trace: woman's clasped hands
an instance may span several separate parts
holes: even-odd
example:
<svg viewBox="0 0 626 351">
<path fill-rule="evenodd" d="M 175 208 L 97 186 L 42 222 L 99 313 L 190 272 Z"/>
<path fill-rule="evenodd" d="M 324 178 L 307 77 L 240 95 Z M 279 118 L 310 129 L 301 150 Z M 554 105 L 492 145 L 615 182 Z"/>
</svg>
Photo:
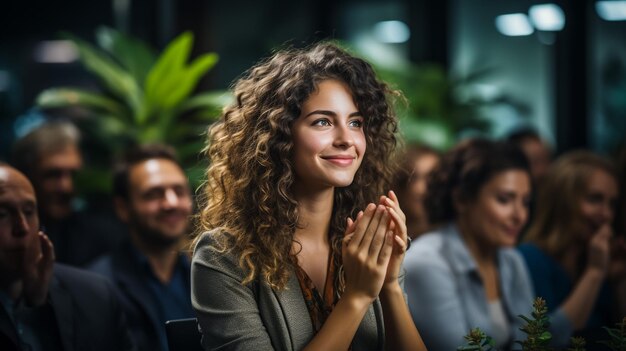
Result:
<svg viewBox="0 0 626 351">
<path fill-rule="evenodd" d="M 383 291 L 390 288 L 396 288 L 403 260 L 407 245 L 407 232 L 404 214 L 400 208 L 395 194 L 391 190 L 387 196 L 381 196 L 378 204 L 371 203 L 353 219 L 347 218 L 347 226 L 343 241 L 342 255 L 345 274 L 345 288 L 344 297 L 348 296 L 366 299 L 369 304 Z"/>
</svg>

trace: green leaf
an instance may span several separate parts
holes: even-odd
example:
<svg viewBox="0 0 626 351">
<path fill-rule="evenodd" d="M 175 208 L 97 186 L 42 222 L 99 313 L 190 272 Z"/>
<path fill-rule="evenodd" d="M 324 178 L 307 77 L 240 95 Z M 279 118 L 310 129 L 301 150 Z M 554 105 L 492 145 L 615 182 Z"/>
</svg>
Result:
<svg viewBox="0 0 626 351">
<path fill-rule="evenodd" d="M 189 98 L 180 104 L 176 110 L 177 114 L 192 110 L 202 109 L 213 110 L 220 109 L 223 107 L 230 104 L 235 100 L 233 96 L 229 91 L 215 91 L 207 92 L 195 95 Z"/>
<path fill-rule="evenodd" d="M 137 83 L 142 86 L 150 69 L 155 62 L 156 56 L 154 52 L 145 43 L 106 26 L 101 26 L 96 31 L 96 38 L 99 46 L 109 53 L 123 65 L 134 78 Z"/>
<path fill-rule="evenodd" d="M 178 76 L 184 71 L 184 67 L 188 59 L 193 41 L 193 34 L 190 32 L 184 32 L 172 41 L 165 49 L 148 74 L 145 83 L 145 97 L 148 104 L 152 108 L 160 106 L 163 99 L 171 90 L 176 88 L 175 83 L 179 79 Z"/>
<path fill-rule="evenodd" d="M 525 322 L 530 323 L 532 323 L 534 320 L 527 317 L 523 315 L 518 315 L 518 317 L 522 318 Z"/>
<path fill-rule="evenodd" d="M 201 151 L 205 145 L 205 141 L 197 141 L 195 142 L 190 142 L 183 145 L 177 147 L 177 152 L 178 156 L 181 160 L 185 160 L 193 158 L 198 158 Z"/>
<path fill-rule="evenodd" d="M 120 104 L 116 101 L 99 94 L 90 92 L 76 88 L 53 88 L 42 91 L 37 97 L 35 104 L 40 107 L 45 108 L 56 108 L 74 106 L 78 106 L 93 110 L 108 113 L 121 120 L 128 119 L 128 111 Z"/>
<path fill-rule="evenodd" d="M 192 63 L 189 68 L 186 69 L 178 75 L 172 75 L 171 79 L 162 87 L 167 89 L 167 93 L 162 94 L 164 100 L 161 100 L 161 106 L 166 109 L 173 108 L 190 95 L 196 86 L 201 77 L 217 63 L 218 59 L 218 55 L 214 53 L 210 53 L 201 56 Z"/>
<path fill-rule="evenodd" d="M 457 351 L 475 351 L 480 350 L 480 346 L 473 345 L 470 345 L 466 346 L 461 346 L 457 347 Z"/>
<path fill-rule="evenodd" d="M 539 340 L 544 341 L 548 341 L 552 339 L 552 336 L 550 332 L 546 331 L 540 334 L 539 339 Z"/>
<path fill-rule="evenodd" d="M 124 100 L 133 111 L 137 111 L 142 101 L 140 87 L 131 75 L 105 54 L 94 47 L 90 44 L 70 34 L 63 35 L 74 42 L 80 54 L 80 60 L 86 68 L 88 70 L 98 76 L 108 90 L 123 101 Z"/>
</svg>

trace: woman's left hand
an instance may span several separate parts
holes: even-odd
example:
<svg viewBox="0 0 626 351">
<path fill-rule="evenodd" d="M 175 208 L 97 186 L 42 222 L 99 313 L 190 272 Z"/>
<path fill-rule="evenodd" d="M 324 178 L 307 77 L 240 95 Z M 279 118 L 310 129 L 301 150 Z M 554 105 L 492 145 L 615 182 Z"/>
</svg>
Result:
<svg viewBox="0 0 626 351">
<path fill-rule="evenodd" d="M 380 204 L 386 206 L 391 218 L 390 228 L 394 231 L 394 245 L 392 255 L 389 262 L 384 284 L 382 289 L 398 283 L 398 278 L 401 272 L 404 255 L 408 247 L 407 241 L 408 239 L 406 223 L 406 217 L 402 210 L 400 209 L 399 202 L 396 195 L 393 191 L 389 191 L 388 196 L 381 196 L 380 200 Z"/>
</svg>

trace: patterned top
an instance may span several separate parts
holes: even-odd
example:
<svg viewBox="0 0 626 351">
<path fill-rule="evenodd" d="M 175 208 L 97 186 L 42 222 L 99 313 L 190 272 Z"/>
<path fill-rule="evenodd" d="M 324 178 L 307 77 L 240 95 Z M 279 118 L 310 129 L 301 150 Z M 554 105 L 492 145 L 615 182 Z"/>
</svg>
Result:
<svg viewBox="0 0 626 351">
<path fill-rule="evenodd" d="M 305 271 L 298 265 L 296 265 L 296 273 L 311 319 L 315 333 L 319 331 L 338 301 L 337 286 L 339 279 L 337 279 L 335 261 L 331 252 L 329 259 L 323 294 L 322 296 Z"/>
</svg>

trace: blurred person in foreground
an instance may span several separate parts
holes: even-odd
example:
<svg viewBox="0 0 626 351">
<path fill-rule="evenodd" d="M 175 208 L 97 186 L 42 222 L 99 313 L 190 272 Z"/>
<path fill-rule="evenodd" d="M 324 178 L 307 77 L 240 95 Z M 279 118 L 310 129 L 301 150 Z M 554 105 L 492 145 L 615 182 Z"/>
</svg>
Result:
<svg viewBox="0 0 626 351">
<path fill-rule="evenodd" d="M 190 266 L 189 257 L 181 253 L 181 248 L 185 245 L 192 211 L 192 200 L 188 180 L 172 149 L 162 145 L 145 145 L 129 150 L 122 161 L 116 166 L 114 176 L 114 203 L 117 214 L 128 227 L 129 236 L 118 250 L 101 258 L 90 266 L 90 270 L 104 275 L 112 280 L 128 319 L 131 334 L 139 350 L 154 351 L 168 351 L 164 323 L 169 320 L 194 317 L 190 296 Z"/>
<path fill-rule="evenodd" d="M 406 220 L 408 235 L 413 239 L 426 232 L 430 229 L 427 212 L 424 202 L 427 190 L 427 180 L 431 173 L 437 166 L 440 160 L 440 156 L 437 151 L 426 146 L 418 145 L 407 145 L 403 153 L 400 154 L 399 159 L 400 166 L 395 175 L 393 188 L 397 194 L 400 207 L 402 208 L 406 216 Z"/>
<path fill-rule="evenodd" d="M 529 268 L 537 295 L 546 299 L 548 311 L 562 311 L 568 319 L 564 331 L 575 330 L 577 335 L 586 337 L 588 350 L 604 349 L 596 341 L 609 338 L 601 327 L 608 326 L 626 316 L 626 246 L 623 235 L 615 235 L 612 228 L 619 189 L 614 165 L 604 158 L 587 151 L 573 151 L 559 157 L 547 173 L 537 201 L 536 216 L 529 229 L 525 241 L 519 248 Z"/>
<path fill-rule="evenodd" d="M 511 350 L 515 345 L 515 340 L 523 340 L 526 336 L 518 329 L 525 323 L 518 315 L 530 313 L 534 296 L 531 280 L 523 259 L 514 248 L 520 233 L 527 220 L 531 183 L 528 161 L 518 147 L 508 143 L 476 139 L 463 142 L 444 155 L 440 165 L 430 178 L 426 203 L 430 220 L 441 227 L 418 238 L 408 252 L 405 265 L 407 271 L 406 290 L 413 318 L 423 337 L 427 348 L 434 350 L 454 350 L 465 343 L 464 336 L 473 328 L 478 327 L 493 339 L 498 350 Z M 552 317 L 552 326 L 557 328 L 566 321 L 564 315 Z"/>
<path fill-rule="evenodd" d="M 40 231 L 35 192 L 29 180 L 21 173 L 8 165 L 0 163 L 0 345 L 3 350 L 45 351 L 66 350 L 134 350 L 122 310 L 114 295 L 113 288 L 105 279 L 95 274 L 60 264 L 55 264 L 53 245 L 46 235 Z"/>
<path fill-rule="evenodd" d="M 204 190 L 205 200 L 202 207 L 192 266 L 192 298 L 202 332 L 203 349 L 274 350 L 426 350 L 412 321 L 404 295 L 402 262 L 408 244 L 405 218 L 394 193 L 389 189 L 393 168 L 390 162 L 396 143 L 397 120 L 390 101 L 394 92 L 378 79 L 368 63 L 329 43 L 320 43 L 305 49 L 280 51 L 250 69 L 235 85 L 236 102 L 225 108 L 223 117 L 210 129 L 207 153 L 211 161 Z"/>
<path fill-rule="evenodd" d="M 75 175 L 83 168 L 82 156 L 79 148 L 80 134 L 77 128 L 69 122 L 47 122 L 33 130 L 15 142 L 12 151 L 12 163 L 30 179 L 40 202 L 39 211 L 42 226 L 53 243 L 57 261 L 76 266 L 84 266 L 99 256 L 115 248 L 123 236 L 122 228 L 113 216 L 75 209 L 76 191 Z"/>
</svg>

